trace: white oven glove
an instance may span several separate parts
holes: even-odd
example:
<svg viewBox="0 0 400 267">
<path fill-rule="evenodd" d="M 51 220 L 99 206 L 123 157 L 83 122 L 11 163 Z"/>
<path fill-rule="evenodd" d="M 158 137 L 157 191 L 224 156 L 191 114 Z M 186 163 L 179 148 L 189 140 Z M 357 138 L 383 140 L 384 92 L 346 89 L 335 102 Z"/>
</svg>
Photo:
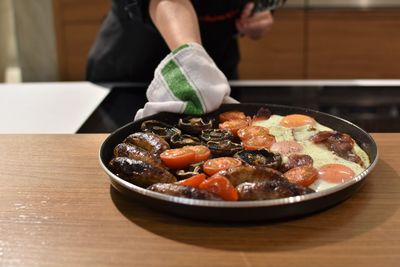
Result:
<svg viewBox="0 0 400 267">
<path fill-rule="evenodd" d="M 155 71 L 154 78 L 148 88 L 146 94 L 148 101 L 142 109 L 138 110 L 135 117 L 135 121 L 142 118 L 161 112 L 181 113 L 195 115 L 201 115 L 218 109 L 222 103 L 237 103 L 239 102 L 229 96 L 231 90 L 228 82 L 225 76 L 218 68 L 214 62 L 201 45 L 194 43 L 183 45 L 172 52 L 159 64 Z"/>
</svg>

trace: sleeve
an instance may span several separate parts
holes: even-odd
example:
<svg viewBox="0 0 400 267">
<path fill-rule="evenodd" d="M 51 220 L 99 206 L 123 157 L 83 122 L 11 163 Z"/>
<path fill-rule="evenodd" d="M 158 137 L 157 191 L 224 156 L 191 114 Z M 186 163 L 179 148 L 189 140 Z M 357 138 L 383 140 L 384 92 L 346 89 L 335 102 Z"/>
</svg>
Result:
<svg viewBox="0 0 400 267">
<path fill-rule="evenodd" d="M 154 25 L 150 16 L 149 9 L 149 4 L 150 0 L 113 0 L 118 15 L 121 19 L 133 21 L 137 23 L 142 23 L 150 26 L 155 29 L 155 25 Z"/>
</svg>

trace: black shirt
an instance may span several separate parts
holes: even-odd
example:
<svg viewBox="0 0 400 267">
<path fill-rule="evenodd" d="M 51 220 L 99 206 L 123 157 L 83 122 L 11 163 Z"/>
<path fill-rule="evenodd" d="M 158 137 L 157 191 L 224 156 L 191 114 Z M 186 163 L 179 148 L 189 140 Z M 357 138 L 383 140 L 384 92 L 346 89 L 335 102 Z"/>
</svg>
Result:
<svg viewBox="0 0 400 267">
<path fill-rule="evenodd" d="M 162 59 L 170 52 L 166 44 L 152 22 L 148 11 L 149 0 L 113 0 L 112 9 L 107 16 L 92 48 L 89 57 L 87 71 L 87 79 L 94 82 L 117 81 L 151 81 L 155 69 Z M 219 67 L 229 79 L 237 79 L 237 67 L 239 60 L 239 52 L 236 35 L 235 21 L 239 16 L 246 0 L 191 0 L 198 17 L 203 46 Z"/>
</svg>

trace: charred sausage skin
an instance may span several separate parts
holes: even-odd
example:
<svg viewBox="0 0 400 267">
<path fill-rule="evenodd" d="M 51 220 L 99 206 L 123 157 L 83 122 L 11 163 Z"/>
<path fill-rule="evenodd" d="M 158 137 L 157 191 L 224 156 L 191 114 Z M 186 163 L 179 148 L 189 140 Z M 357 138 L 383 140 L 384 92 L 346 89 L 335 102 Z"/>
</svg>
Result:
<svg viewBox="0 0 400 267">
<path fill-rule="evenodd" d="M 146 132 L 138 132 L 128 136 L 123 142 L 128 144 L 135 145 L 142 148 L 146 150 L 154 157 L 158 158 L 161 153 L 170 148 L 169 144 L 162 138 L 152 133 Z"/>
<path fill-rule="evenodd" d="M 112 171 L 120 177 L 127 181 L 139 186 L 146 187 L 156 183 L 172 183 L 177 181 L 175 176 L 174 176 L 165 169 L 161 167 L 151 164 L 141 160 L 130 159 L 126 157 L 116 157 L 110 161 L 109 166 Z"/>
<path fill-rule="evenodd" d="M 240 184 L 247 182 L 251 182 L 267 180 L 275 180 L 288 181 L 282 174 L 282 173 L 274 169 L 267 167 L 259 166 L 241 165 L 241 166 L 229 168 L 229 169 L 218 172 L 228 179 L 232 184 L 232 185 L 236 187 Z"/>
<path fill-rule="evenodd" d="M 223 199 L 219 197 L 208 191 L 188 186 L 174 184 L 156 183 L 158 184 L 154 184 L 147 188 L 149 190 L 173 196 L 188 198 L 192 199 L 211 200 L 218 200 L 222 201 Z"/>
<path fill-rule="evenodd" d="M 308 194 L 314 192 L 313 190 L 303 186 L 290 183 L 282 180 L 277 180 L 273 179 L 271 180 L 267 180 L 259 181 L 251 183 L 247 182 L 241 184 L 236 187 L 239 195 L 239 200 L 267 200 L 274 199 L 283 198 L 301 195 Z"/>
<path fill-rule="evenodd" d="M 126 143 L 120 143 L 115 147 L 114 152 L 114 157 L 126 157 L 132 159 L 145 161 L 146 162 L 160 167 L 164 167 L 160 159 L 161 158 L 153 157 L 151 153 L 144 149 L 135 145 L 133 145 Z"/>
</svg>

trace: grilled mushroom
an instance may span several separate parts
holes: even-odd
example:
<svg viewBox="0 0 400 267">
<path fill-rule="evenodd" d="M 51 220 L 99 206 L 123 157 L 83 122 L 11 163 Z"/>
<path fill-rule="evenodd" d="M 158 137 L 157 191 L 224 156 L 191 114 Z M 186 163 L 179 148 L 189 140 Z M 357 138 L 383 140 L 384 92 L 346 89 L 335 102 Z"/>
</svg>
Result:
<svg viewBox="0 0 400 267">
<path fill-rule="evenodd" d="M 269 167 L 274 169 L 278 169 L 281 166 L 282 160 L 281 156 L 279 154 L 271 152 L 265 149 L 260 149 L 262 150 L 247 150 L 241 151 L 235 154 L 234 157 L 238 158 L 247 163 L 248 164 L 255 166 L 260 166 Z"/>
<path fill-rule="evenodd" d="M 215 142 L 225 140 L 233 140 L 234 137 L 231 132 L 223 129 L 206 129 L 208 130 L 203 130 L 200 136 L 201 139 L 205 142 L 213 141 Z"/>
<path fill-rule="evenodd" d="M 202 169 L 202 164 L 205 162 L 201 162 L 194 164 L 190 165 L 187 169 L 183 170 L 180 170 L 176 171 L 176 177 L 179 179 L 177 180 L 181 180 L 192 177 L 193 176 L 201 173 Z"/>
<path fill-rule="evenodd" d="M 211 151 L 212 154 L 217 157 L 226 156 L 231 156 L 235 154 L 237 152 L 243 150 L 243 148 L 241 144 L 235 143 L 229 140 L 225 140 L 221 141 L 211 141 L 207 142 L 207 146 Z"/>
<path fill-rule="evenodd" d="M 141 130 L 144 132 L 150 132 L 159 136 L 169 142 L 172 136 L 176 134 L 180 134 L 181 132 L 179 129 L 172 126 L 166 123 L 160 121 L 154 120 L 147 120 L 149 121 L 144 121 L 141 125 Z"/>
<path fill-rule="evenodd" d="M 185 146 L 189 146 L 200 145 L 201 143 L 200 139 L 196 137 L 190 135 L 184 134 L 183 135 L 179 134 L 176 134 L 172 136 L 170 140 L 171 146 L 177 148 Z"/>
<path fill-rule="evenodd" d="M 212 127 L 212 120 L 210 119 L 204 121 L 202 118 L 196 117 L 189 117 L 187 118 L 179 119 L 178 126 L 183 132 L 194 135 L 198 135 L 204 130 L 213 128 Z"/>
</svg>

